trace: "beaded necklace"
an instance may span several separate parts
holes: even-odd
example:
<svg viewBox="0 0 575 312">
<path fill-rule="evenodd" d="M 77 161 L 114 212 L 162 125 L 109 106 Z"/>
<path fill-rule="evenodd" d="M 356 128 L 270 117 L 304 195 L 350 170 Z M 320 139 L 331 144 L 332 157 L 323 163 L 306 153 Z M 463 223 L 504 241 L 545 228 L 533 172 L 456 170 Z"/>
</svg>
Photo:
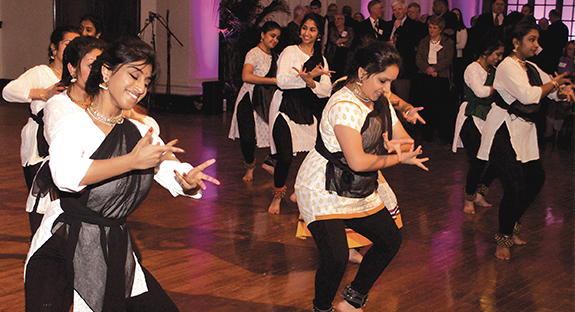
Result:
<svg viewBox="0 0 575 312">
<path fill-rule="evenodd" d="M 86 109 L 90 103 L 90 99 L 89 97 L 83 102 L 77 100 L 72 97 L 69 92 L 66 92 L 66 93 L 70 100 L 83 109 Z"/>
<path fill-rule="evenodd" d="M 352 91 L 357 98 L 362 102 L 364 103 L 368 103 L 371 102 L 371 101 L 365 93 L 355 84 L 356 85 L 353 85 Z"/>
<path fill-rule="evenodd" d="M 95 107 L 93 102 L 88 106 L 87 111 L 90 116 L 99 121 L 107 125 L 112 126 L 116 124 L 120 124 L 123 123 L 124 119 L 123 115 L 120 112 L 120 115 L 113 117 L 107 116 L 98 111 Z"/>
</svg>

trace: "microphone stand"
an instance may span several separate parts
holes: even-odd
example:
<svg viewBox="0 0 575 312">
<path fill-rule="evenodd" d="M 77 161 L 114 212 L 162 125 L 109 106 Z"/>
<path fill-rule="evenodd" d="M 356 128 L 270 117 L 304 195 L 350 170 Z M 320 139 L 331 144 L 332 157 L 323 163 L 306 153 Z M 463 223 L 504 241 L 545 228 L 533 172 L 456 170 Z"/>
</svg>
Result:
<svg viewBox="0 0 575 312">
<path fill-rule="evenodd" d="M 168 99 L 168 107 L 171 106 L 170 96 L 171 94 L 171 36 L 183 47 L 182 42 L 173 33 L 170 29 L 168 25 L 169 15 L 170 11 L 168 9 L 166 12 L 167 19 L 165 19 L 160 15 L 156 13 L 150 11 L 149 16 L 142 30 L 138 33 L 138 37 L 142 38 L 141 37 L 142 32 L 151 24 L 152 32 L 152 38 L 151 43 L 154 50 L 156 50 L 155 42 L 155 38 L 154 19 L 158 21 L 167 31 L 167 75 L 166 92 Z"/>
</svg>

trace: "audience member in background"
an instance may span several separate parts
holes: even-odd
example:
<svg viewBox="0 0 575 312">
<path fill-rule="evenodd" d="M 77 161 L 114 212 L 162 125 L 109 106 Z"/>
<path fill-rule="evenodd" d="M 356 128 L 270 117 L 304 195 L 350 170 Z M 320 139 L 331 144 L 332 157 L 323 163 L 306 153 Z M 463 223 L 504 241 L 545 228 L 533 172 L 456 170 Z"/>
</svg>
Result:
<svg viewBox="0 0 575 312">
<path fill-rule="evenodd" d="M 557 69 L 560 57 L 564 48 L 568 41 L 569 30 L 565 24 L 561 20 L 559 12 L 556 10 L 551 10 L 549 13 L 549 20 L 551 23 L 544 34 L 544 39 L 540 43 L 542 50 L 537 58 L 538 62 L 537 63 L 540 68 L 549 74 L 553 74 Z"/>
<path fill-rule="evenodd" d="M 407 8 L 404 0 L 395 0 L 390 3 L 393 11 L 393 17 L 390 25 L 392 28 L 390 34 L 390 43 L 394 44 L 402 59 L 402 65 L 398 78 L 392 82 L 392 88 L 394 93 L 406 101 L 410 102 L 410 92 L 411 80 L 417 73 L 417 67 L 415 64 L 416 48 L 420 41 L 426 34 L 422 33 L 421 23 L 412 19 L 407 16 Z"/>
<path fill-rule="evenodd" d="M 428 29 L 429 35 L 420 41 L 417 51 L 416 58 L 416 64 L 419 70 L 417 90 L 418 96 L 414 102 L 419 106 L 425 107 L 421 115 L 427 122 L 422 128 L 422 135 L 424 140 L 429 141 L 433 140 L 434 136 L 434 130 L 438 130 L 440 140 L 445 144 L 449 144 L 453 136 L 452 132 L 457 110 L 452 100 L 449 80 L 454 51 L 454 42 L 442 33 L 445 26 L 445 21 L 439 16 L 434 15 L 429 18 L 428 25 Z"/>
<path fill-rule="evenodd" d="M 421 8 L 419 4 L 415 2 L 413 2 L 408 5 L 407 13 L 408 17 L 414 20 L 419 21 L 420 21 Z"/>
<path fill-rule="evenodd" d="M 566 102 L 550 101 L 546 118 L 546 130 L 544 136 L 549 137 L 553 135 L 553 131 L 556 131 L 556 135 L 561 130 L 564 120 L 569 108 L 574 104 L 571 102 Z M 559 60 L 557 71 L 557 74 L 567 73 L 565 77 L 570 79 L 573 83 L 575 64 L 575 41 L 572 40 L 567 43 L 563 51 L 563 54 Z"/>
<path fill-rule="evenodd" d="M 80 25 L 79 29 L 82 36 L 90 36 L 98 38 L 100 38 L 100 37 L 102 33 L 102 24 L 98 18 L 91 14 L 87 14 L 83 16 L 82 16 L 80 20 Z"/>
<path fill-rule="evenodd" d="M 293 21 L 289 22 L 284 30 L 282 30 L 282 34 L 280 38 L 280 41 L 274 50 L 280 54 L 286 46 L 292 45 L 296 45 L 301 43 L 300 25 L 303 18 L 307 13 L 306 8 L 298 4 L 293 10 Z"/>
<path fill-rule="evenodd" d="M 338 7 L 335 3 L 331 3 L 329 6 L 328 4 L 327 13 L 325 16 L 326 21 L 328 28 L 328 29 L 334 26 L 335 19 L 335 15 L 339 13 Z"/>
<path fill-rule="evenodd" d="M 373 0 L 368 3 L 368 10 L 370 14 L 369 18 L 368 18 L 362 22 L 360 22 L 356 31 L 355 38 L 353 46 L 356 47 L 360 46 L 366 43 L 367 41 L 372 40 L 387 41 L 390 35 L 383 32 L 388 29 L 387 25 L 389 22 L 382 20 L 384 10 L 382 1 Z"/>
<path fill-rule="evenodd" d="M 457 18 L 455 14 L 451 13 L 449 9 L 449 5 L 447 0 L 435 0 L 433 3 L 433 8 L 432 8 L 434 15 L 439 16 L 443 18 L 445 22 L 445 26 L 443 30 L 443 34 L 445 35 L 455 43 L 455 34 L 457 26 Z"/>
<path fill-rule="evenodd" d="M 490 12 L 484 13 L 478 16 L 475 26 L 469 30 L 468 35 L 468 42 L 470 51 L 475 51 L 478 49 L 478 45 L 480 41 L 486 33 L 490 33 L 493 28 L 498 27 L 502 25 L 504 21 L 506 16 L 504 11 L 505 9 L 505 0 L 490 0 L 491 2 Z"/>
<path fill-rule="evenodd" d="M 364 21 L 365 19 L 364 15 L 360 12 L 358 12 L 353 15 L 354 20 L 355 20 L 359 23 Z"/>
<path fill-rule="evenodd" d="M 347 60 L 348 54 L 354 38 L 354 32 L 353 28 L 345 26 L 345 18 L 343 14 L 336 14 L 335 19 L 335 25 L 329 29 L 329 36 L 325 51 L 325 56 L 328 61 L 331 70 L 336 71 L 332 75 L 332 82 L 343 76 Z"/>
<path fill-rule="evenodd" d="M 342 7 L 341 13 L 344 15 L 345 19 L 345 26 L 353 28 L 354 30 L 354 32 L 357 26 L 358 22 L 358 21 L 353 18 L 352 15 L 352 9 L 350 6 L 346 5 L 347 6 Z"/>
<path fill-rule="evenodd" d="M 547 31 L 549 27 L 549 20 L 547 18 L 543 17 L 538 22 L 539 30 L 542 31 Z"/>
<path fill-rule="evenodd" d="M 535 23 L 536 23 L 536 19 L 534 17 L 534 6 L 530 4 L 526 4 L 522 6 L 522 8 L 521 13 L 525 16 L 525 20 L 528 21 Z"/>
<path fill-rule="evenodd" d="M 457 7 L 451 10 L 457 17 L 456 36 L 456 40 L 455 44 L 456 52 L 455 57 L 453 63 L 453 83 L 455 87 L 455 95 L 460 99 L 463 95 L 463 75 L 464 71 L 467 66 L 471 61 L 466 58 L 465 59 L 464 50 L 466 47 L 468 40 L 468 32 L 466 27 L 463 21 L 463 17 L 461 12 Z"/>
</svg>

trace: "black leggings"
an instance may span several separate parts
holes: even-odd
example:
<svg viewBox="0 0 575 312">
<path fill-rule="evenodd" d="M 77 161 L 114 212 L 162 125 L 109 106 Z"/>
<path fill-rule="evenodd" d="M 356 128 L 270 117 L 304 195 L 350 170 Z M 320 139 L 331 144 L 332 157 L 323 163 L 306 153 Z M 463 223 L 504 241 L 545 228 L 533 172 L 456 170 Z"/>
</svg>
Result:
<svg viewBox="0 0 575 312">
<path fill-rule="evenodd" d="M 315 278 L 315 298 L 313 303 L 317 308 L 326 310 L 330 308 L 338 289 L 346 269 L 349 255 L 349 249 L 345 230 L 346 226 L 369 239 L 373 244 L 364 257 L 354 280 L 351 284 L 351 288 L 364 295 L 368 293 L 375 282 L 399 250 L 402 240 L 401 233 L 387 209 L 383 208 L 382 210 L 370 216 L 352 219 L 335 219 L 314 221 L 307 226 L 310 231 L 319 250 L 320 262 Z"/>
<path fill-rule="evenodd" d="M 249 97 L 249 93 L 246 93 L 239 103 L 237 108 L 236 115 L 238 126 L 240 138 L 240 142 L 242 154 L 245 162 L 249 164 L 253 163 L 255 159 L 254 155 L 256 146 L 255 123 L 253 108 L 252 103 Z"/>
<path fill-rule="evenodd" d="M 66 277 L 67 264 L 63 254 L 66 247 L 64 239 L 57 235 L 54 235 L 41 247 L 36 251 L 29 261 L 26 268 L 25 293 L 26 311 L 43 312 L 52 312 L 68 311 L 73 302 L 73 285 L 71 285 Z M 126 311 L 132 311 L 136 312 L 143 311 L 157 312 L 170 311 L 179 311 L 176 306 L 153 276 L 142 266 L 148 288 L 148 292 L 132 297 L 126 299 Z"/>
<path fill-rule="evenodd" d="M 499 212 L 499 233 L 506 235 L 512 235 L 515 224 L 519 222 L 522 216 L 533 202 L 543 186 L 545 179 L 545 173 L 540 159 L 524 163 L 516 160 L 516 154 L 511 144 L 508 129 L 504 122 L 495 135 L 490 153 L 490 161 L 496 170 L 504 192 L 500 205 Z"/>
<path fill-rule="evenodd" d="M 497 177 L 497 173 L 492 165 L 487 166 L 486 171 L 485 169 L 487 162 L 477 158 L 477 153 L 480 147 L 481 141 L 481 134 L 477 128 L 471 116 L 468 116 L 462 127 L 460 135 L 462 141 L 469 161 L 469 168 L 467 176 L 465 191 L 467 195 L 475 195 L 477 188 L 480 183 L 488 187 Z"/>
<path fill-rule="evenodd" d="M 283 116 L 279 113 L 274 124 L 272 133 L 277 152 L 275 156 L 277 161 L 274 173 L 274 186 L 277 188 L 281 188 L 285 185 L 291 164 L 293 157 L 293 149 L 291 131 L 286 121 Z"/>
</svg>

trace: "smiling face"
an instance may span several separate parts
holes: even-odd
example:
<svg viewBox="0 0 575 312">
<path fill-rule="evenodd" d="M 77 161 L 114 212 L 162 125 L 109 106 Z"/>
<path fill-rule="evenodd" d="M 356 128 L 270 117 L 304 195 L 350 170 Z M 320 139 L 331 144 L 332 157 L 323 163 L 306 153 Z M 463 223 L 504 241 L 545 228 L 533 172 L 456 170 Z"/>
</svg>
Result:
<svg viewBox="0 0 575 312">
<path fill-rule="evenodd" d="M 404 4 L 399 3 L 392 7 L 393 13 L 393 14 L 397 20 L 401 20 L 406 16 L 407 12 L 406 8 Z"/>
<path fill-rule="evenodd" d="M 123 110 L 129 110 L 146 95 L 148 87 L 151 81 L 152 69 L 152 65 L 148 64 L 144 64 L 140 61 L 136 62 L 132 62 L 121 66 L 117 71 L 113 72 L 103 66 L 102 71 L 103 75 L 109 77 L 109 88 L 108 93 L 114 109 Z M 110 114 L 112 117 L 118 114 Z"/>
<path fill-rule="evenodd" d="M 345 22 L 345 16 L 342 14 L 338 14 L 334 16 L 336 17 L 335 18 L 334 22 L 335 26 L 344 26 Z"/>
<path fill-rule="evenodd" d="M 277 29 L 273 29 L 264 34 L 262 31 L 261 36 L 261 41 L 266 48 L 270 50 L 274 48 L 278 44 L 280 35 L 281 35 L 281 30 Z"/>
<path fill-rule="evenodd" d="M 85 84 L 87 80 L 91 70 L 92 64 L 103 51 L 99 49 L 94 49 L 85 55 L 82 59 L 79 64 L 79 68 L 75 69 L 69 64 L 68 64 L 70 72 L 73 77 L 77 78 L 76 85 L 78 86 L 83 90 L 85 90 Z"/>
<path fill-rule="evenodd" d="M 496 50 L 486 57 L 486 61 L 487 65 L 491 66 L 495 66 L 496 64 L 502 60 L 502 56 L 504 52 L 504 47 L 502 46 Z"/>
<path fill-rule="evenodd" d="M 567 58 L 572 59 L 575 57 L 575 44 L 571 43 L 567 45 L 565 49 L 565 54 Z"/>
<path fill-rule="evenodd" d="M 521 59 L 525 59 L 534 56 L 539 46 L 538 42 L 539 34 L 538 30 L 532 29 L 528 34 L 524 36 L 522 40 L 519 40 L 515 38 L 513 40 L 513 44 L 517 46 L 516 53 L 517 57 Z"/>
<path fill-rule="evenodd" d="M 372 74 L 371 76 L 365 77 L 367 73 L 361 66 L 358 70 L 359 77 L 364 77 L 361 88 L 362 92 L 372 101 L 378 100 L 381 96 L 390 92 L 391 82 L 397 78 L 399 71 L 399 67 L 396 65 L 392 65 L 387 67 L 385 71 L 378 73 Z"/>
<path fill-rule="evenodd" d="M 312 19 L 307 19 L 302 25 L 300 31 L 300 36 L 302 39 L 302 43 L 306 44 L 314 44 L 318 37 L 319 33 L 319 31 L 316 24 L 315 23 Z"/>
</svg>

